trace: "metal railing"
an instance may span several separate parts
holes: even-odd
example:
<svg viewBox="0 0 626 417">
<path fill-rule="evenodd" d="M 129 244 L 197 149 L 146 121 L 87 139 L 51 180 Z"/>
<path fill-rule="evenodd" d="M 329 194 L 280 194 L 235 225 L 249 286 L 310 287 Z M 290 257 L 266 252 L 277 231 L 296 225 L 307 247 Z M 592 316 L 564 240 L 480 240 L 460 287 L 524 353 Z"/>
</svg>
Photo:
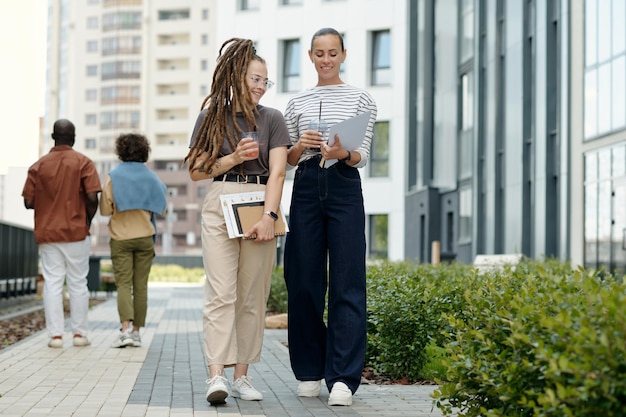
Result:
<svg viewBox="0 0 626 417">
<path fill-rule="evenodd" d="M 35 294 L 37 291 L 37 280 L 39 275 L 38 268 L 38 247 L 34 238 L 34 233 L 32 229 L 19 226 L 4 222 L 0 222 L 0 302 L 4 299 L 25 295 Z"/>
</svg>

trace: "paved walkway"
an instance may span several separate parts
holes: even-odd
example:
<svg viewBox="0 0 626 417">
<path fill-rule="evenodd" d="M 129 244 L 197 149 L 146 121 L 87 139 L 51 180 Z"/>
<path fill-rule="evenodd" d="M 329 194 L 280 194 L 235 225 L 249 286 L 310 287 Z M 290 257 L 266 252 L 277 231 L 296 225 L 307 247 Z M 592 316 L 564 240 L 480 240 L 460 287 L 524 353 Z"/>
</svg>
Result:
<svg viewBox="0 0 626 417">
<path fill-rule="evenodd" d="M 159 417 L 163 416 L 232 417 L 298 417 L 363 416 L 379 417 L 412 416 L 442 416 L 437 408 L 433 408 L 431 394 L 435 386 L 395 386 L 361 385 L 351 407 L 328 407 L 328 391 L 324 388 L 319 398 L 298 398 L 295 393 L 297 384 L 289 365 L 288 351 L 284 344 L 287 338 L 286 330 L 266 330 L 261 362 L 251 366 L 249 374 L 255 385 L 264 395 L 264 401 L 244 401 L 229 397 L 226 405 L 213 407 L 205 400 L 207 372 L 202 345 L 202 287 L 195 285 L 150 285 L 148 323 L 142 335 L 143 348 L 114 349 L 110 347 L 119 327 L 115 296 L 90 310 L 90 338 L 92 346 L 77 349 L 71 345 L 70 334 L 66 332 L 63 349 L 47 348 L 47 334 L 42 331 L 0 352 L 0 416 L 12 416 Z"/>
</svg>

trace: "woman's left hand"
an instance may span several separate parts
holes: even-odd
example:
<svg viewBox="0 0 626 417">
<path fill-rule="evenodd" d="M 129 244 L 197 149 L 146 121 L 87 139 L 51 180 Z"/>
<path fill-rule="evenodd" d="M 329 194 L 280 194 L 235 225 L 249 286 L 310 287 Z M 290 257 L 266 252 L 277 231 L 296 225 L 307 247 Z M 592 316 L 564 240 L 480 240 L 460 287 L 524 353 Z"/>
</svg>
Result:
<svg viewBox="0 0 626 417">
<path fill-rule="evenodd" d="M 347 150 L 344 149 L 341 143 L 339 136 L 336 133 L 334 137 L 334 142 L 332 146 L 330 146 L 326 143 L 320 147 L 321 155 L 325 160 L 336 159 L 340 159 L 345 158 Z"/>
<path fill-rule="evenodd" d="M 266 242 L 271 240 L 275 238 L 274 233 L 274 226 L 275 221 L 269 216 L 264 214 L 262 218 L 249 230 L 244 234 L 244 239 L 253 239 L 257 242 Z"/>
</svg>

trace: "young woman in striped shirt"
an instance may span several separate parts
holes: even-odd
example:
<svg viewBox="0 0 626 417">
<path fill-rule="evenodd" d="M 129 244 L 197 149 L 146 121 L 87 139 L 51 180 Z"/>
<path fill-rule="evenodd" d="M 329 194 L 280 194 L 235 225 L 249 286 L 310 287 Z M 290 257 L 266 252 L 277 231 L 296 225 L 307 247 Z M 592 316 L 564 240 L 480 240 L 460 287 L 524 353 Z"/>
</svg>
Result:
<svg viewBox="0 0 626 417">
<path fill-rule="evenodd" d="M 289 346 L 292 369 L 299 382 L 298 396 L 314 397 L 319 395 L 323 378 L 330 393 L 329 405 L 351 405 L 353 395 L 358 389 L 364 364 L 366 347 L 365 216 L 359 168 L 364 167 L 368 160 L 377 112 L 376 104 L 370 94 L 364 90 L 344 83 L 340 77 L 340 67 L 346 57 L 342 35 L 333 28 L 322 28 L 314 34 L 308 54 L 318 74 L 317 85 L 294 96 L 287 105 L 285 117 L 292 144 L 288 154 L 288 167 L 297 167 L 294 179 L 289 222 L 290 231 L 286 237 L 284 270 L 288 293 Z M 338 136 L 330 147 L 317 130 L 309 130 L 309 122 L 318 118 L 327 122 L 329 126 L 363 113 L 371 111 L 365 136 L 360 147 L 351 151 L 344 148 Z M 325 299 L 328 284 L 328 324 L 324 321 Z M 323 167 L 322 160 L 339 160 L 331 167 Z"/>
</svg>

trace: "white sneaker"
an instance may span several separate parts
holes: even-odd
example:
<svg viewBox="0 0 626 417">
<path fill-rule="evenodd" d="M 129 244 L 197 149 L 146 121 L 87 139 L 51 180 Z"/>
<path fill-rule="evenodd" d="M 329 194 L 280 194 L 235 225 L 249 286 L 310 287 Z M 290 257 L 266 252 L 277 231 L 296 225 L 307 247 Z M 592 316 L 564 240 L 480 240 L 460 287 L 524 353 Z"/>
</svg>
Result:
<svg viewBox="0 0 626 417">
<path fill-rule="evenodd" d="M 56 337 L 52 337 L 49 339 L 48 346 L 51 348 L 62 348 L 63 346 L 63 342 L 62 338 Z"/>
<path fill-rule="evenodd" d="M 341 382 L 336 382 L 333 386 L 330 393 L 328 401 L 328 405 L 334 406 L 338 405 L 343 406 L 350 406 L 352 403 L 352 392 L 345 383 Z"/>
<path fill-rule="evenodd" d="M 133 341 L 133 342 L 132 346 L 137 347 L 141 347 L 142 345 L 140 333 L 139 331 L 132 331 L 131 333 L 131 337 Z"/>
<path fill-rule="evenodd" d="M 297 396 L 302 397 L 316 397 L 320 395 L 321 387 L 321 379 L 316 381 L 301 381 L 297 389 Z"/>
<path fill-rule="evenodd" d="M 232 386 L 232 396 L 236 398 L 241 398 L 242 400 L 255 401 L 259 401 L 263 399 L 263 395 L 259 391 L 255 389 L 251 383 L 252 378 L 246 375 L 244 375 L 233 382 Z"/>
<path fill-rule="evenodd" d="M 226 398 L 228 397 L 229 393 L 227 385 L 229 381 L 224 377 L 220 375 L 216 375 L 205 382 L 209 385 L 206 396 L 207 401 L 212 404 L 222 404 L 226 403 Z"/>
<path fill-rule="evenodd" d="M 81 335 L 79 334 L 75 334 L 73 338 L 73 346 L 78 347 L 83 347 L 91 345 L 91 343 L 86 336 Z"/>
<path fill-rule="evenodd" d="M 134 342 L 133 339 L 128 331 L 124 332 L 120 331 L 119 335 L 118 336 L 114 342 L 112 343 L 111 347 L 116 348 L 124 348 L 128 346 L 133 346 Z"/>
</svg>

